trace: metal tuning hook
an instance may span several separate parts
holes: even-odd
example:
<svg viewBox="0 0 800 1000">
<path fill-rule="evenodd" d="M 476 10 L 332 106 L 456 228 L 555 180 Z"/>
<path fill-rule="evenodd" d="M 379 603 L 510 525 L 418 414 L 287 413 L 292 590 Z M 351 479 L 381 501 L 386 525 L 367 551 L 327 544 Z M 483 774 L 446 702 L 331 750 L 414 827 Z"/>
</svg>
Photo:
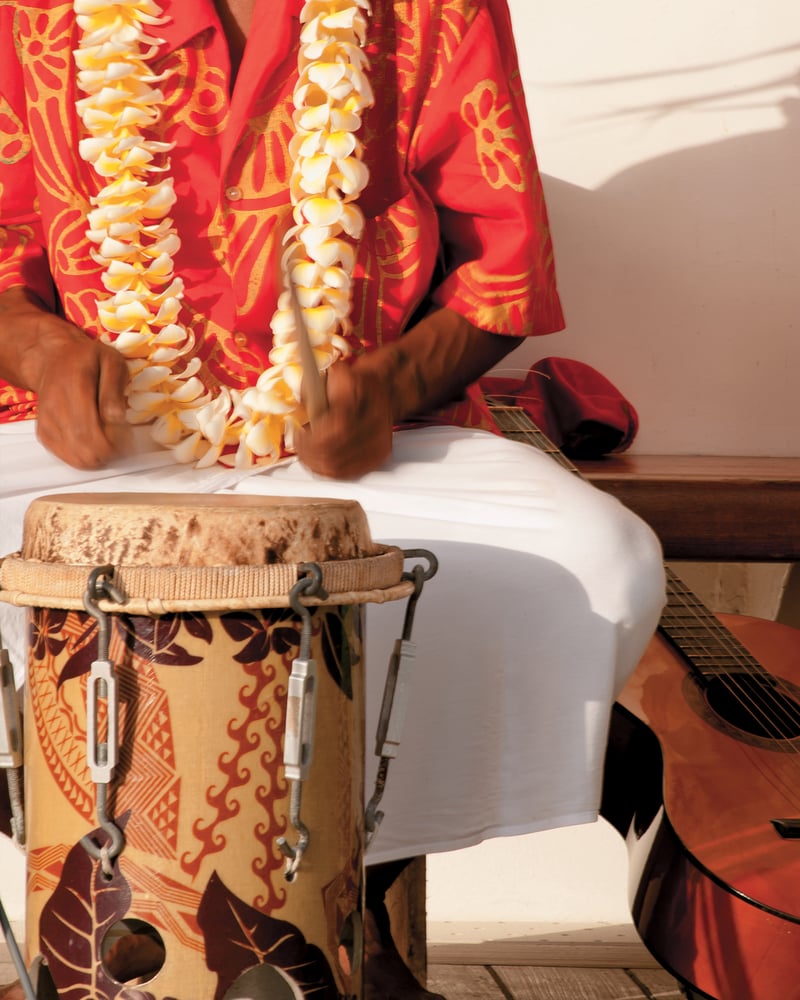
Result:
<svg viewBox="0 0 800 1000">
<path fill-rule="evenodd" d="M 290 607 L 301 620 L 301 632 L 298 656 L 293 662 L 288 684 L 284 746 L 284 773 L 290 784 L 290 822 L 298 836 L 296 846 L 291 846 L 285 837 L 278 838 L 277 845 L 286 859 L 285 879 L 290 882 L 294 880 L 301 861 L 310 841 L 310 833 L 301 818 L 302 784 L 307 778 L 313 757 L 317 696 L 317 664 L 310 654 L 312 619 L 308 607 L 300 601 L 302 596 L 328 597 L 322 585 L 322 571 L 318 564 L 309 563 L 300 565 L 300 571 L 305 574 L 294 584 L 289 597 Z"/>
<path fill-rule="evenodd" d="M 110 842 L 101 848 L 87 835 L 79 841 L 90 856 L 101 862 L 104 874 L 109 879 L 113 873 L 112 863 L 124 848 L 124 834 L 108 815 L 108 788 L 118 761 L 119 737 L 119 718 L 117 680 L 114 666 L 109 658 L 110 630 L 109 615 L 99 607 L 98 601 L 104 598 L 123 605 L 127 599 L 123 591 L 113 583 L 114 566 L 102 565 L 91 571 L 83 598 L 85 610 L 98 621 L 98 655 L 92 664 L 87 686 L 87 760 L 92 779 L 96 787 L 96 811 L 98 827 L 108 836 Z M 101 707 L 105 702 L 105 737 L 101 738 Z"/>
</svg>

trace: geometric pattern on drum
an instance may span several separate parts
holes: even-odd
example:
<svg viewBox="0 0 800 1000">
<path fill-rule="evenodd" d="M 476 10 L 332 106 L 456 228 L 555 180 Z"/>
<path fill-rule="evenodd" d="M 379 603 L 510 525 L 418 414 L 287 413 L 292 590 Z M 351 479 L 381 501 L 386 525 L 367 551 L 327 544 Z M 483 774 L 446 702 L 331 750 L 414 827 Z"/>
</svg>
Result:
<svg viewBox="0 0 800 1000">
<path fill-rule="evenodd" d="M 62 844 L 53 844 L 45 847 L 30 849 L 26 854 L 27 872 L 27 890 L 29 898 L 40 892 L 50 895 L 54 890 L 60 879 L 65 859 L 72 845 Z"/>
<path fill-rule="evenodd" d="M 130 814 L 126 837 L 130 845 L 160 858 L 175 859 L 182 783 L 175 769 L 172 720 L 169 703 L 153 665 L 187 669 L 201 662 L 211 645 L 214 632 L 207 616 L 185 612 L 158 617 L 113 615 L 109 632 L 109 657 L 115 667 L 120 690 L 119 761 L 111 788 L 111 812 Z M 280 780 L 280 743 L 284 729 L 285 681 L 277 688 L 283 695 L 275 701 L 264 697 L 264 692 L 275 680 L 276 657 L 287 677 L 299 645 L 299 622 L 290 608 L 274 608 L 251 612 L 233 612 L 219 615 L 219 623 L 238 649 L 232 657 L 241 672 L 237 717 L 225 720 L 229 745 L 217 754 L 216 767 L 223 781 L 207 788 L 204 802 L 211 813 L 196 817 L 191 828 L 198 850 L 181 853 L 181 868 L 196 877 L 204 860 L 228 846 L 225 827 L 238 810 L 237 790 L 248 783 L 251 772 L 248 760 L 257 761 L 262 780 L 255 789 L 255 798 L 267 805 L 271 787 Z M 95 813 L 95 794 L 89 782 L 86 757 L 85 680 L 98 653 L 98 624 L 87 613 L 36 608 L 31 614 L 31 688 L 39 745 L 58 788 L 80 816 L 90 822 Z M 312 609 L 312 638 L 320 642 L 323 664 L 345 697 L 352 699 L 352 671 L 360 656 L 360 616 L 353 607 Z M 253 899 L 258 906 L 275 906 L 275 879 L 283 865 L 271 849 L 276 836 L 286 831 L 275 827 L 266 807 L 257 837 L 262 846 L 262 859 L 252 858 L 252 871 L 267 889 L 267 896 Z M 348 640 L 348 628 L 356 638 L 355 648 Z"/>
<path fill-rule="evenodd" d="M 131 844 L 158 857 L 175 858 L 180 782 L 175 770 L 170 713 L 167 698 L 150 663 L 143 658 L 133 667 L 124 646 L 129 643 L 129 631 L 121 618 L 113 618 L 110 656 L 115 665 L 119 686 L 120 718 L 120 759 L 116 772 L 114 809 L 133 813 L 127 836 Z M 91 821 L 95 814 L 94 792 L 87 780 L 85 705 L 86 691 L 85 678 L 98 654 L 98 622 L 83 613 L 35 608 L 31 630 L 31 690 L 39 744 L 51 774 L 65 798 L 84 819 Z M 137 782 L 125 785 L 124 776 L 130 771 L 133 748 L 132 731 L 136 728 Z"/>
<path fill-rule="evenodd" d="M 94 814 L 94 796 L 78 778 L 86 769 L 85 726 L 81 723 L 84 743 L 72 736 L 79 721 L 69 699 L 70 691 L 58 684 L 56 659 L 66 647 L 70 651 L 81 648 L 86 629 L 79 624 L 78 618 L 63 610 L 36 609 L 30 613 L 30 659 L 28 679 L 28 689 L 36 725 L 36 736 L 43 755 L 54 780 L 66 799 L 81 816 L 89 820 Z"/>
<path fill-rule="evenodd" d="M 200 854 L 190 860 L 182 846 L 178 865 L 189 874 L 229 841 L 227 820 L 237 812 L 237 787 L 245 794 L 251 767 L 258 761 L 260 778 L 256 801 L 279 776 L 287 677 L 299 643 L 299 623 L 289 608 L 220 614 L 212 626 L 205 617 L 182 614 L 158 618 L 113 616 L 108 656 L 115 665 L 120 687 L 120 761 L 112 787 L 111 811 L 124 831 L 127 844 L 152 855 L 153 844 L 143 845 L 145 810 L 160 832 L 176 829 L 181 784 L 175 772 L 174 720 L 159 675 L 175 688 L 182 671 L 158 670 L 153 666 L 189 667 L 202 662 L 218 675 L 216 659 L 203 657 L 220 625 L 232 642 L 222 669 L 233 682 L 232 704 L 219 718 L 229 744 L 215 747 L 213 760 L 224 781 L 206 789 L 206 817 L 191 824 Z M 285 903 L 282 863 L 274 850 L 275 829 L 265 808 L 253 833 L 265 854 L 251 853 L 250 869 L 267 888 L 267 894 L 238 898 L 210 868 L 203 892 L 137 863 L 135 854 L 123 852 L 108 882 L 82 846 L 52 845 L 29 853 L 30 892 L 51 890 L 39 921 L 40 945 L 60 994 L 114 1000 L 121 988 L 96 967 L 92 957 L 110 925 L 130 913 L 165 931 L 190 951 L 204 953 L 206 967 L 219 977 L 214 1000 L 221 1000 L 236 978 L 254 967 L 272 966 L 293 985 L 297 996 L 326 1000 L 353 995 L 343 968 L 345 994 L 338 993 L 332 968 L 318 947 L 308 944 L 301 930 L 274 915 Z M 36 610 L 32 627 L 31 696 L 37 700 L 34 716 L 44 757 L 66 798 L 87 818 L 94 813 L 94 790 L 88 779 L 85 744 L 85 678 L 97 653 L 97 622 L 82 612 Z M 312 613 L 312 650 L 346 699 L 353 699 L 353 668 L 361 658 L 362 640 L 358 608 L 315 608 Z M 360 907 L 360 829 L 347 831 L 355 854 L 322 890 L 330 954 L 334 956 L 346 916 Z M 336 727 L 343 740 L 333 753 L 349 766 L 351 746 L 343 727 Z M 162 836 L 159 853 L 175 851 L 173 836 Z M 140 990 L 139 1000 L 157 1000 L 151 992 Z M 93 838 L 101 843 L 106 835 L 95 831 Z M 142 760 L 150 774 L 143 781 Z"/>
<path fill-rule="evenodd" d="M 122 783 L 117 796 L 117 809 L 132 812 L 127 829 L 127 839 L 131 844 L 157 857 L 174 858 L 176 853 L 180 796 L 180 779 L 177 775 L 172 736 L 172 730 L 168 698 L 150 664 L 137 663 L 136 668 L 126 663 L 119 669 L 120 727 L 122 733 L 131 725 L 131 715 L 135 714 L 137 780 L 134 784 Z M 130 743 L 123 740 L 120 749 L 119 781 L 123 779 L 130 766 L 131 751 Z"/>
<path fill-rule="evenodd" d="M 287 831 L 270 805 L 273 789 L 283 785 L 281 744 L 284 732 L 287 683 L 293 659 L 299 655 L 300 623 L 291 608 L 271 608 L 254 612 L 240 611 L 220 615 L 220 624 L 236 650 L 231 657 L 241 672 L 236 715 L 226 720 L 227 743 L 217 754 L 216 769 L 224 781 L 206 790 L 205 805 L 211 811 L 210 818 L 198 817 L 191 828 L 200 849 L 193 856 L 185 852 L 180 859 L 181 867 L 194 877 L 206 859 L 228 847 L 227 825 L 239 813 L 241 794 L 247 794 L 262 806 L 258 828 L 252 831 L 248 849 L 251 859 L 251 870 L 266 889 L 266 894 L 253 897 L 253 905 L 269 909 L 280 906 L 284 891 L 283 862 L 274 850 L 275 839 Z M 353 697 L 352 672 L 361 652 L 350 643 L 348 632 L 361 642 L 359 614 L 351 607 L 331 608 L 312 608 L 311 642 L 331 678 L 348 699 Z M 349 742 L 342 728 L 341 767 L 349 767 Z M 351 830 L 331 831 L 332 836 L 350 837 Z M 253 782 L 252 775 L 257 772 L 260 780 Z"/>
</svg>

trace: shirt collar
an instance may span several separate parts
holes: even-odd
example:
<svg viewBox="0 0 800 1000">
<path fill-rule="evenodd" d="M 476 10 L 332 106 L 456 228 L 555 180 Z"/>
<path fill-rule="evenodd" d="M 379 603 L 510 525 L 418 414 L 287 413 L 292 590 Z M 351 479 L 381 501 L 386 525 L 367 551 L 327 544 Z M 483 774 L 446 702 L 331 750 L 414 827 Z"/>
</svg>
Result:
<svg viewBox="0 0 800 1000">
<path fill-rule="evenodd" d="M 165 42 L 159 49 L 159 56 L 165 55 L 178 49 L 190 39 L 208 28 L 221 26 L 213 0 L 168 0 L 163 6 L 164 14 L 168 19 L 163 25 L 155 26 L 151 32 Z M 274 31 L 274 26 L 283 18 L 299 18 L 305 0 L 256 0 L 251 31 L 251 36 Z"/>
</svg>

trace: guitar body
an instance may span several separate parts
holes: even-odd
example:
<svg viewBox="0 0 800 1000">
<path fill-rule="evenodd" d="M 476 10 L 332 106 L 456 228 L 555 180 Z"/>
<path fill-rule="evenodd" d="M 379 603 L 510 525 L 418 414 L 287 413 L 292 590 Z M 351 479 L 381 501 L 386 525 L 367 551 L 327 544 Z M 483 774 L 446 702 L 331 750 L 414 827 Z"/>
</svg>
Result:
<svg viewBox="0 0 800 1000">
<path fill-rule="evenodd" d="M 759 724 L 740 726 L 738 716 L 712 709 L 702 687 L 686 660 L 661 633 L 657 634 L 615 706 L 609 743 L 602 813 L 627 839 L 630 857 L 630 898 L 633 918 L 642 939 L 660 963 L 699 994 L 719 1000 L 800 1000 L 800 707 L 800 631 L 776 623 L 737 616 L 719 615 L 714 617 L 764 668 L 770 695 L 774 678 L 779 680 L 779 715 L 789 703 L 793 708 L 779 724 L 780 739 L 761 731 Z M 798 820 L 796 828 L 789 823 L 780 834 L 773 820 Z"/>
</svg>

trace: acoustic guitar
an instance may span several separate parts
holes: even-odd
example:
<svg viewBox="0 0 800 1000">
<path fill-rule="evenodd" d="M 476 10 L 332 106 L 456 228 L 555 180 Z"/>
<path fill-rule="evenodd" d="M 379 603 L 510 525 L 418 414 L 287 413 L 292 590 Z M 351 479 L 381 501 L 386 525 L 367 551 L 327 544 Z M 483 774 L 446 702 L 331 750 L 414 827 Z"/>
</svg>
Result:
<svg viewBox="0 0 800 1000">
<path fill-rule="evenodd" d="M 742 616 L 712 614 L 672 571 L 667 570 L 668 601 L 656 635 L 612 710 L 601 813 L 626 839 L 630 860 L 629 899 L 637 932 L 658 962 L 686 985 L 689 996 L 726 1000 L 800 1000 L 800 631 L 776 623 Z M 504 435 L 536 445 L 579 476 L 579 470 L 529 419 L 524 410 L 495 403 L 491 409 Z"/>
</svg>

